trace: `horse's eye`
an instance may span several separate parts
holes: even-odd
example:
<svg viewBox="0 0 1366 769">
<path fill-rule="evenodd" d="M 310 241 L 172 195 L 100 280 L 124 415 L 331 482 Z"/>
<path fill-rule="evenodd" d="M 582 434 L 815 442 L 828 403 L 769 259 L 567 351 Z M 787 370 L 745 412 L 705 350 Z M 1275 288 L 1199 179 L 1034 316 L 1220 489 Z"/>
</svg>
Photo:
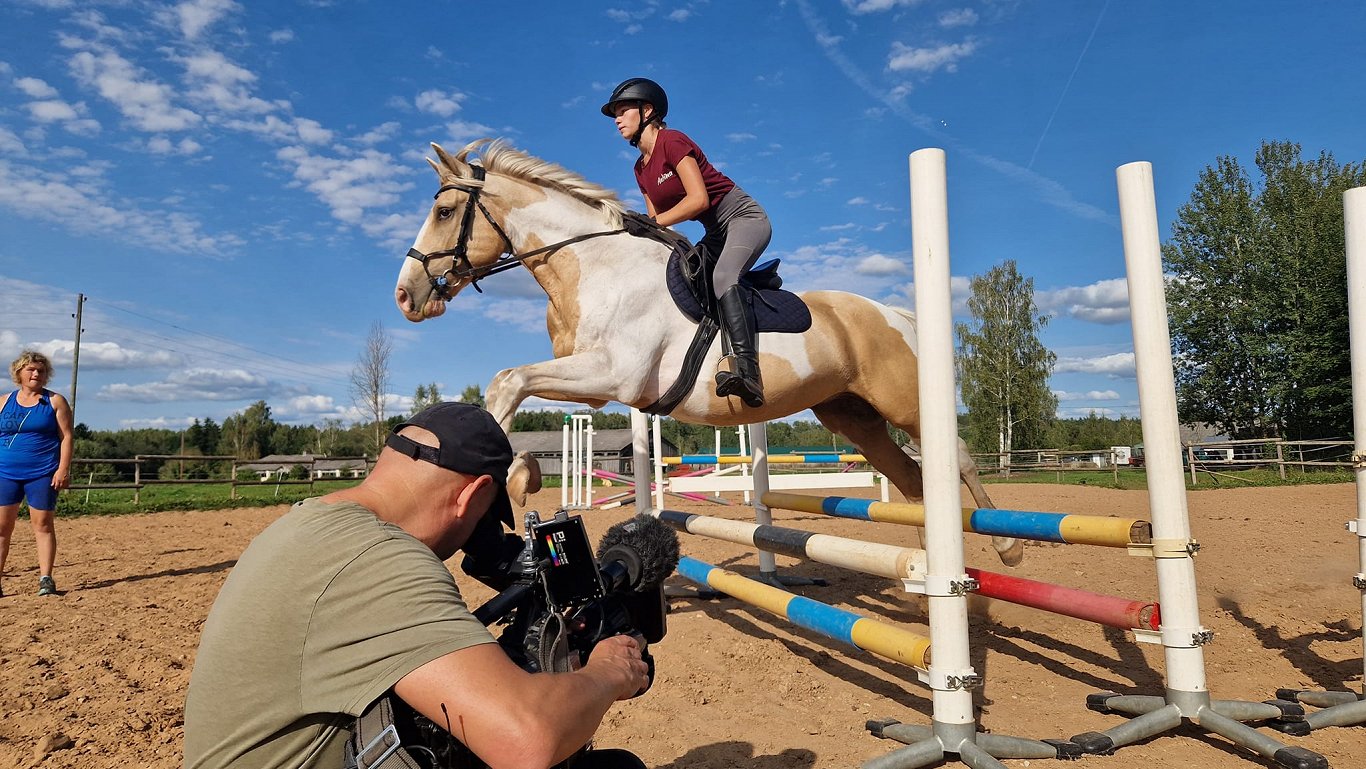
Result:
<svg viewBox="0 0 1366 769">
<path fill-rule="evenodd" d="M 441 207 L 437 209 L 437 214 L 439 219 L 444 220 L 450 218 L 453 212 L 452 208 L 445 207 Z"/>
</svg>

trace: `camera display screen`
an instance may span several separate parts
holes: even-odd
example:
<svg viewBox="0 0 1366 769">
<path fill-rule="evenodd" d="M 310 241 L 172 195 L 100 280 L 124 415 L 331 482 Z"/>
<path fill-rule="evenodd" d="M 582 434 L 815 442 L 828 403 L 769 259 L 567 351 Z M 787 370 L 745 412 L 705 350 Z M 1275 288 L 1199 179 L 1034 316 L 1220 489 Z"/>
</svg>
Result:
<svg viewBox="0 0 1366 769">
<path fill-rule="evenodd" d="M 597 565 L 581 517 L 576 516 L 563 520 L 554 520 L 533 526 L 534 555 L 539 559 L 550 560 L 551 566 L 546 578 L 549 596 L 557 605 L 568 606 L 585 602 L 602 596 L 603 588 Z"/>
</svg>

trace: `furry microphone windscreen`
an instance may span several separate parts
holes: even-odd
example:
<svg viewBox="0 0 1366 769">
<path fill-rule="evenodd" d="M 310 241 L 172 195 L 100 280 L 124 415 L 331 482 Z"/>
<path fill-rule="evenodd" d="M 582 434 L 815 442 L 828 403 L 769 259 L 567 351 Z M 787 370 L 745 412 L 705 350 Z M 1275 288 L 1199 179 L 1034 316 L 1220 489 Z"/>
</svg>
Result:
<svg viewBox="0 0 1366 769">
<path fill-rule="evenodd" d="M 632 574 L 632 586 L 638 590 L 658 585 L 671 575 L 677 566 L 680 554 L 678 537 L 675 531 L 651 515 L 638 514 L 632 518 L 614 525 L 603 535 L 598 548 L 598 560 L 603 563 L 611 559 L 610 550 L 620 547 L 628 548 L 640 558 L 640 575 Z"/>
</svg>

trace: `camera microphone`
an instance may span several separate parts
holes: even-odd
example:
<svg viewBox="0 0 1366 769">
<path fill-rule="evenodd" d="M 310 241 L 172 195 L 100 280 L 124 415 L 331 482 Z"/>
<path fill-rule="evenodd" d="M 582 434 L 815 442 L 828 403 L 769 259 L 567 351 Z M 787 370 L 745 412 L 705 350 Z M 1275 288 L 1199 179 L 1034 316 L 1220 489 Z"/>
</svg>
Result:
<svg viewBox="0 0 1366 769">
<path fill-rule="evenodd" d="M 604 582 L 608 592 L 620 589 L 644 592 L 660 585 L 676 569 L 679 559 L 679 544 L 677 532 L 651 515 L 638 514 L 632 518 L 614 525 L 605 532 L 599 543 L 597 557 Z"/>
</svg>

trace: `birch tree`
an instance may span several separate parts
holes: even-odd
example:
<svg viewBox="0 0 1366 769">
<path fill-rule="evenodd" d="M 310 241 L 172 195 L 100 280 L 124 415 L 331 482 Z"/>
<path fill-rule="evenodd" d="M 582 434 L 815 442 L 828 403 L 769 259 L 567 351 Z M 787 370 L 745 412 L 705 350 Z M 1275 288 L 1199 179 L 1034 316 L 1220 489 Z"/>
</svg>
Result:
<svg viewBox="0 0 1366 769">
<path fill-rule="evenodd" d="M 1057 400 L 1047 385 L 1057 357 L 1042 345 L 1038 334 L 1050 318 L 1040 314 L 1033 298 L 1033 279 L 1021 276 L 1013 260 L 1008 260 L 983 275 L 972 277 L 968 307 L 973 320 L 955 325 L 958 344 L 956 363 L 960 380 L 963 404 L 967 407 L 966 440 L 977 451 L 999 451 L 1003 467 L 1009 465 L 1009 452 L 1017 446 L 1040 447 L 1057 410 Z"/>
<path fill-rule="evenodd" d="M 383 445 L 385 434 L 386 399 L 389 386 L 389 368 L 392 351 L 392 342 L 379 322 L 375 322 L 371 327 L 363 348 L 350 377 L 350 391 L 354 403 L 364 417 L 372 423 L 373 429 L 369 448 L 376 456 Z"/>
</svg>

